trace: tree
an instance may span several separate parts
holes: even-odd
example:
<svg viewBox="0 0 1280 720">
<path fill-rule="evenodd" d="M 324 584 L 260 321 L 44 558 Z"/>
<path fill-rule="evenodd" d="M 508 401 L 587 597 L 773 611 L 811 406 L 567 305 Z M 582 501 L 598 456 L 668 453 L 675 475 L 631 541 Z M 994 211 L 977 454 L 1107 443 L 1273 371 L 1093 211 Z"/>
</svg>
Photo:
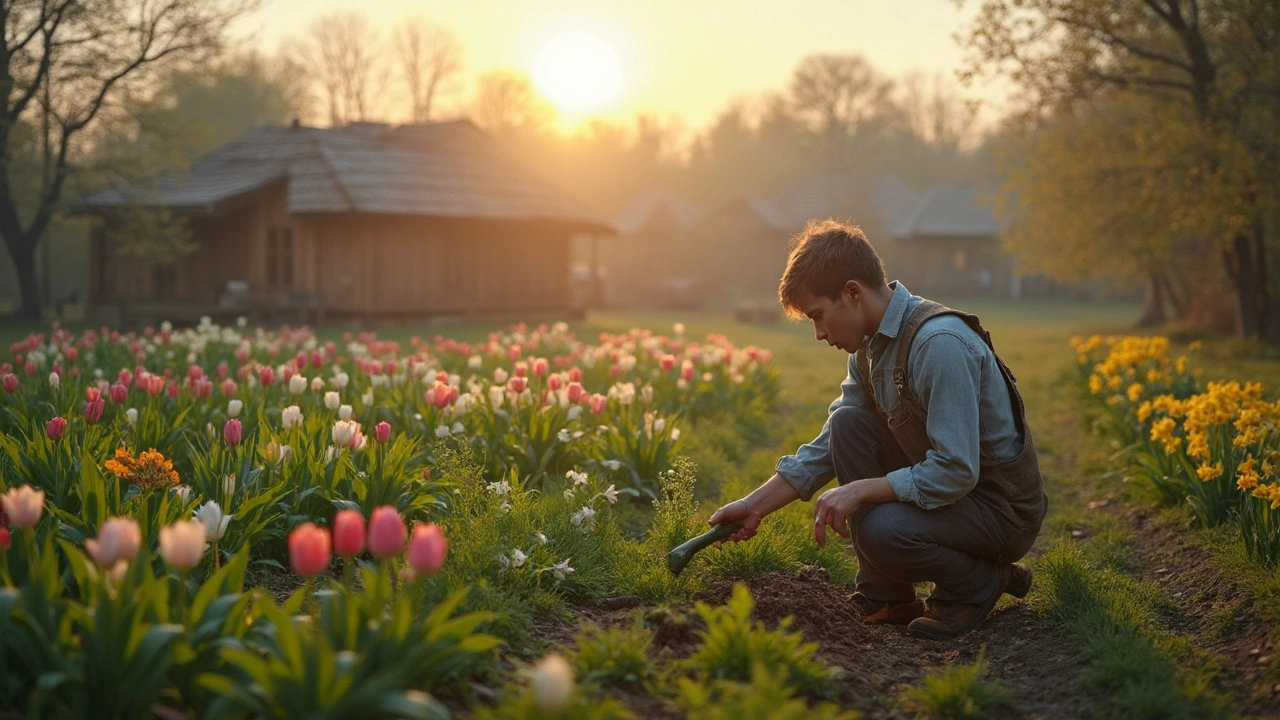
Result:
<svg viewBox="0 0 1280 720">
<path fill-rule="evenodd" d="M 439 95 L 445 90 L 461 71 L 463 50 L 460 42 L 450 30 L 419 17 L 408 20 L 400 25 L 395 34 L 395 44 L 402 80 L 408 89 L 410 102 L 410 115 L 412 123 L 426 123 L 430 121 Z"/>
<path fill-rule="evenodd" d="M 959 95 L 943 81 L 941 74 L 934 75 L 931 80 L 918 72 L 907 75 L 903 83 L 903 96 L 901 104 L 907 122 L 912 132 L 922 141 L 945 153 L 955 153 L 965 140 L 973 114 Z"/>
<path fill-rule="evenodd" d="M 815 55 L 804 58 L 794 72 L 790 84 L 791 99 L 796 113 L 824 137 L 829 159 L 842 159 L 847 151 L 847 141 L 870 121 L 892 109 L 893 83 L 878 72 L 861 55 Z"/>
<path fill-rule="evenodd" d="M 0 119 L 0 233 L 13 260 L 21 291 L 16 317 L 34 320 L 41 316 L 41 301 L 35 269 L 35 250 L 59 207 L 76 159 L 84 152 L 82 138 L 118 97 L 151 81 L 165 69 L 208 59 L 221 49 L 228 24 L 252 6 L 250 0 L 154 0 L 130 2 L 115 0 L 44 0 L 38 3 L 8 0 L 0 4 L 0 28 L 5 42 L 0 53 L 0 91 L 5 103 Z M 19 199 L 33 180 L 19 169 L 23 128 L 37 128 L 39 175 L 25 212 Z"/>
<path fill-rule="evenodd" d="M 355 121 L 372 121 L 383 112 L 382 101 L 389 77 L 386 57 L 382 50 L 380 34 L 363 15 L 338 12 L 319 17 L 310 25 L 307 37 L 289 44 L 289 52 L 296 57 L 296 61 L 311 71 L 314 84 L 331 126 L 340 126 Z"/>
<path fill-rule="evenodd" d="M 480 78 L 472 105 L 473 117 L 479 126 L 497 134 L 534 133 L 545 130 L 554 121 L 555 113 L 550 103 L 539 94 L 527 76 L 512 70 L 494 70 Z"/>
<path fill-rule="evenodd" d="M 1209 244 L 1217 256 L 1235 296 L 1238 333 L 1280 342 L 1280 312 L 1275 303 L 1275 232 L 1269 226 L 1280 201 L 1280 190 L 1274 180 L 1280 167 L 1280 145 L 1273 130 L 1280 116 L 1280 8 L 1273 0 L 985 0 L 965 42 L 971 53 L 970 77 L 985 71 L 1006 74 L 1023 91 L 1023 117 L 1032 123 L 1071 110 L 1072 106 L 1103 91 L 1147 98 L 1171 124 L 1160 153 L 1168 167 L 1179 170 L 1173 180 L 1156 183 L 1157 203 L 1168 212 L 1168 226 Z M 1152 198 L 1128 195 L 1130 213 L 1141 213 Z"/>
</svg>

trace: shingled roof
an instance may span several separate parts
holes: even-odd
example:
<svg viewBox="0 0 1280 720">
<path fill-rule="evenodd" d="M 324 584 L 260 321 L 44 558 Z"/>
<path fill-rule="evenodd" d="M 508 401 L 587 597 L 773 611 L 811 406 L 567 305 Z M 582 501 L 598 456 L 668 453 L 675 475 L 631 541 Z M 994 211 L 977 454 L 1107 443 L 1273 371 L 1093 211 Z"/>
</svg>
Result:
<svg viewBox="0 0 1280 720">
<path fill-rule="evenodd" d="M 557 220 L 612 233 L 613 225 L 518 161 L 501 144 L 466 120 L 431 124 L 395 127 L 374 123 L 354 123 L 342 128 L 260 127 L 196 160 L 185 173 L 135 184 L 102 189 L 72 203 L 75 210 L 88 213 L 131 204 L 162 206 L 185 212 L 215 213 L 221 203 L 279 181 L 287 181 L 287 200 L 290 213 L 359 213 L 517 220 Z"/>
<path fill-rule="evenodd" d="M 895 229 L 895 235 L 900 238 L 931 236 L 970 237 L 993 237 L 999 229 L 999 225 L 990 209 L 978 201 L 978 190 L 968 187 L 940 186 L 932 188 L 925 193 L 912 211 Z"/>
</svg>

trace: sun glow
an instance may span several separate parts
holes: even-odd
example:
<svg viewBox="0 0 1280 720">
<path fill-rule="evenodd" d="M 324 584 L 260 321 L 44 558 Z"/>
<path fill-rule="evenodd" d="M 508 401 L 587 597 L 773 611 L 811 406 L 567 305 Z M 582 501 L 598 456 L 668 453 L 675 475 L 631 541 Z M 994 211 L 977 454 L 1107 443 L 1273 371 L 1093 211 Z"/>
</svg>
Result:
<svg viewBox="0 0 1280 720">
<path fill-rule="evenodd" d="M 610 45 L 594 35 L 581 32 L 567 32 L 556 36 L 544 45 L 535 58 L 533 68 L 533 78 L 537 88 L 560 109 L 571 112 L 579 112 L 597 109 L 607 104 L 617 96 L 621 87 L 622 75 L 616 52 Z"/>
</svg>

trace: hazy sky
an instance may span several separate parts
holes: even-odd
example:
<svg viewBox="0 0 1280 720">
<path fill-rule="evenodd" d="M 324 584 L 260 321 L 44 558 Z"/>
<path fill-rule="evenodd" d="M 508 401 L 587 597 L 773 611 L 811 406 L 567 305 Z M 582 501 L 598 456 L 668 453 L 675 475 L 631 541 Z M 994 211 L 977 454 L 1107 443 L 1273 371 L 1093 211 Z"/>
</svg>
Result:
<svg viewBox="0 0 1280 720">
<path fill-rule="evenodd" d="M 421 15 L 453 29 L 465 47 L 466 87 L 478 75 L 501 66 L 531 73 L 537 53 L 557 34 L 572 30 L 590 33 L 614 48 L 621 71 L 621 87 L 613 101 L 589 114 L 626 121 L 640 111 L 682 116 L 690 128 L 702 127 L 733 99 L 752 97 L 768 89 L 782 89 L 801 57 L 815 53 L 862 53 L 881 71 L 897 78 L 912 70 L 951 75 L 962 64 L 963 53 L 952 37 L 978 9 L 974 0 L 959 9 L 952 0 L 481 0 L 365 0 L 263 0 L 261 9 L 238 24 L 237 35 L 256 38 L 261 47 L 272 50 L 282 38 L 301 34 L 313 18 L 335 11 L 360 11 L 388 32 L 405 16 Z M 968 96 L 999 103 L 1003 91 L 989 84 L 962 91 Z M 562 112 L 562 125 L 577 120 Z"/>
</svg>

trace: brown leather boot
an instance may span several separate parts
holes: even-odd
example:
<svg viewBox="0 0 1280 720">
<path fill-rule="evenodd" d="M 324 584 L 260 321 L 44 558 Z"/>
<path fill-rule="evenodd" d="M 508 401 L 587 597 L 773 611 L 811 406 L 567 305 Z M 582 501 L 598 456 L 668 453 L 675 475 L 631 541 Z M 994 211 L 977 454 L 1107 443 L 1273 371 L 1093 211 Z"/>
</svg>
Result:
<svg viewBox="0 0 1280 720">
<path fill-rule="evenodd" d="M 1010 577 L 1004 592 L 1016 598 L 1025 598 L 1029 591 L 1032 583 L 1032 572 L 1028 567 L 1015 563 L 1010 566 Z"/>
<path fill-rule="evenodd" d="M 861 593 L 856 592 L 848 598 L 855 613 L 867 624 L 894 624 L 905 625 L 925 614 L 925 603 L 919 599 L 905 603 L 891 603 L 872 600 Z"/>
<path fill-rule="evenodd" d="M 1020 588 L 1010 588 L 1012 565 L 1006 564 L 998 567 L 998 576 L 995 589 L 985 601 L 979 604 L 968 604 L 941 602 L 929 600 L 924 616 L 910 622 L 907 629 L 914 634 L 933 639 L 941 640 L 950 639 L 979 628 L 991 611 L 1002 594 L 1007 590 Z M 1029 572 L 1026 585 L 1029 589 Z"/>
</svg>

